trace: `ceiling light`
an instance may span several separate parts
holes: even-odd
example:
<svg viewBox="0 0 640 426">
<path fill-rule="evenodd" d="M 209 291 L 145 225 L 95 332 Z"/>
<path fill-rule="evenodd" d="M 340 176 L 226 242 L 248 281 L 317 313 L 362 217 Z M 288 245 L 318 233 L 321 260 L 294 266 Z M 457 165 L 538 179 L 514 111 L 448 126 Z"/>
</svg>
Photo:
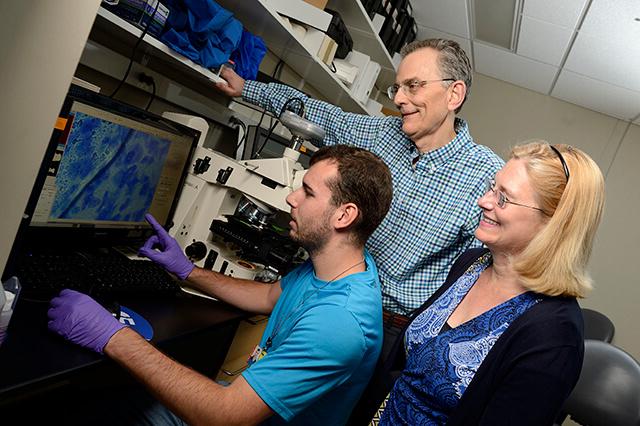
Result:
<svg viewBox="0 0 640 426">
<path fill-rule="evenodd" d="M 473 9 L 475 32 L 475 38 L 482 41 L 511 50 L 515 50 L 517 18 L 519 11 L 519 0 L 473 0 Z"/>
</svg>

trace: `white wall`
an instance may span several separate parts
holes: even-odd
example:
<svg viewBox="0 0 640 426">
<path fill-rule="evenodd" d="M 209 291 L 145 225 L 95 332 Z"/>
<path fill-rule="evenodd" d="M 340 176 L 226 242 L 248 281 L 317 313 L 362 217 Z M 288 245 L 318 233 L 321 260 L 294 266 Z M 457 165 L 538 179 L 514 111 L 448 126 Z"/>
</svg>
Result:
<svg viewBox="0 0 640 426">
<path fill-rule="evenodd" d="M 22 0 L 22 1 L 0 1 L 0 91 L 2 98 L 0 109 L 0 126 L 2 133 L 0 164 L 0 194 L 2 205 L 0 209 L 0 271 L 4 269 L 25 206 L 57 116 L 96 14 L 100 0 L 83 1 L 71 0 Z"/>
<path fill-rule="evenodd" d="M 637 270 L 640 260 L 640 230 L 638 220 L 640 213 L 640 126 L 631 125 L 622 142 L 607 176 L 607 208 L 592 257 L 591 267 L 595 281 L 598 285 L 584 305 L 605 312 L 612 320 L 616 326 L 616 335 L 614 342 L 632 354 L 636 359 L 640 360 L 640 329 L 639 325 L 640 279 Z"/>
<path fill-rule="evenodd" d="M 569 103 L 481 75 L 476 74 L 470 98 L 464 106 L 461 115 L 469 121 L 471 133 L 477 142 L 489 146 L 503 157 L 508 156 L 510 146 L 534 138 L 541 138 L 553 143 L 567 143 L 584 150 L 597 162 L 605 175 L 607 199 L 604 217 L 597 236 L 590 264 L 590 270 L 595 282 L 595 288 L 588 298 L 580 302 L 582 306 L 598 310 L 607 315 L 616 325 L 615 343 L 640 361 L 640 343 L 637 311 L 640 300 L 640 281 L 635 269 L 640 259 L 640 231 L 637 218 L 640 214 L 640 127 Z"/>
</svg>

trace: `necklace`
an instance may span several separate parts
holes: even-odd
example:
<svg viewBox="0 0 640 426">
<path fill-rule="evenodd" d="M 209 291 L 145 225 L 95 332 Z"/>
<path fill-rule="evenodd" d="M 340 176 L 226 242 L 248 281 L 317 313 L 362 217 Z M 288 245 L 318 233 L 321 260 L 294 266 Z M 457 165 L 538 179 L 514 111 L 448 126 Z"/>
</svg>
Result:
<svg viewBox="0 0 640 426">
<path fill-rule="evenodd" d="M 274 330 L 265 343 L 265 347 L 263 348 L 264 354 L 269 350 L 272 344 L 274 338 L 275 338 L 284 322 L 287 320 L 295 313 L 313 296 L 333 282 L 345 273 L 362 264 L 366 262 L 364 258 L 362 260 L 352 265 L 340 273 L 320 287 L 319 287 L 300 302 L 297 307 L 290 311 L 286 317 L 278 322 L 274 328 Z"/>
</svg>

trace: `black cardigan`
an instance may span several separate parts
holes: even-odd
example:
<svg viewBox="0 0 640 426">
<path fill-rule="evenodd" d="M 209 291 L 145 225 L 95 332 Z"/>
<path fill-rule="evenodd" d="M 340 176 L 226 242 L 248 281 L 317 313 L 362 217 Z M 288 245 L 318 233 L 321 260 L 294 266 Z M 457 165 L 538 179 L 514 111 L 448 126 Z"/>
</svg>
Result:
<svg viewBox="0 0 640 426">
<path fill-rule="evenodd" d="M 543 300 L 532 307 L 512 323 L 491 349 L 464 393 L 457 408 L 451 413 L 447 425 L 514 425 L 527 426 L 552 425 L 563 403 L 577 382 L 581 369 L 584 350 L 583 323 L 580 307 L 574 298 L 554 297 L 543 296 Z M 403 338 L 399 338 L 386 363 L 379 366 L 364 396 L 370 409 L 366 416 L 372 415 L 371 409 L 377 409 L 405 365 Z M 467 270 L 469 266 L 487 251 L 486 249 L 473 249 L 462 254 L 454 264 L 444 284 L 412 315 L 412 319 L 427 308 Z M 362 414 L 351 419 L 361 418 Z"/>
</svg>

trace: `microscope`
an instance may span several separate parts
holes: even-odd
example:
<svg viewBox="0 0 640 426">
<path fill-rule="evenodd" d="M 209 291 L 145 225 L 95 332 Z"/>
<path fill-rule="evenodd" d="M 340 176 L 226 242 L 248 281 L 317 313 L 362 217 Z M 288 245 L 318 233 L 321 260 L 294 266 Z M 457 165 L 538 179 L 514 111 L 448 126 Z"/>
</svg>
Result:
<svg viewBox="0 0 640 426">
<path fill-rule="evenodd" d="M 178 242 L 190 259 L 198 266 L 235 277 L 266 282 L 275 281 L 303 260 L 306 255 L 302 249 L 288 237 L 289 206 L 284 199 L 301 185 L 305 171 L 298 161 L 300 154 L 299 150 L 305 140 L 322 140 L 325 134 L 323 129 L 286 109 L 280 116 L 280 121 L 293 135 L 281 158 L 236 160 L 216 151 L 198 146 L 192 157 L 192 163 L 173 217 L 173 226 L 169 232 Z"/>
</svg>

